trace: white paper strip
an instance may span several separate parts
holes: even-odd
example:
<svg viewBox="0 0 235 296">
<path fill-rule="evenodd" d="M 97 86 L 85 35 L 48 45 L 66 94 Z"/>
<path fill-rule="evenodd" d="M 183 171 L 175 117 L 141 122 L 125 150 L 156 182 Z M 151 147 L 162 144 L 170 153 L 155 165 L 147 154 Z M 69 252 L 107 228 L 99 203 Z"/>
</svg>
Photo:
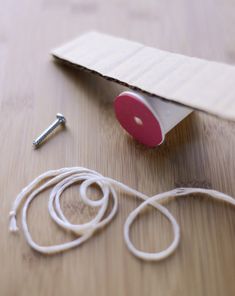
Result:
<svg viewBox="0 0 235 296">
<path fill-rule="evenodd" d="M 139 43 L 95 32 L 90 32 L 52 51 L 53 56 L 77 66 L 86 69 L 102 76 L 107 79 L 110 79 L 134 89 L 140 90 L 152 95 L 160 96 L 160 97 L 228 119 L 235 120 L 235 67 L 230 65 L 205 60 L 172 53 L 145 46 Z"/>
</svg>

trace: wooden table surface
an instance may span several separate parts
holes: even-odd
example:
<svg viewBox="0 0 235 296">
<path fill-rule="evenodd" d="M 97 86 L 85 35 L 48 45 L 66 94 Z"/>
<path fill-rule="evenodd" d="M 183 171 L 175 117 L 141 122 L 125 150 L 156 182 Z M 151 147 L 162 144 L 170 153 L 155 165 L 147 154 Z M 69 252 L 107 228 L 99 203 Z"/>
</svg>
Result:
<svg viewBox="0 0 235 296">
<path fill-rule="evenodd" d="M 50 50 L 86 31 L 93 29 L 142 42 L 148 45 L 180 53 L 231 63 L 235 63 L 235 5 L 233 0 L 166 0 L 162 1 L 148 0 L 116 0 L 110 1 L 86 0 L 38 0 L 6 1 L 0 0 L 0 110 L 1 120 L 0 131 L 1 141 L 0 150 L 1 160 L 0 181 L 1 195 L 0 218 L 1 235 L 0 244 L 0 295 L 32 295 L 188 295 L 235 295 L 235 208 L 198 197 L 187 197 L 170 203 L 168 207 L 176 217 L 182 228 L 182 240 L 175 254 L 160 263 L 148 263 L 137 259 L 128 252 L 123 240 L 123 224 L 128 214 L 140 202 L 120 192 L 119 212 L 112 224 L 80 247 L 59 255 L 43 256 L 30 249 L 21 232 L 15 235 L 8 233 L 8 213 L 17 193 L 37 175 L 50 169 L 71 166 L 83 166 L 94 169 L 107 176 L 115 178 L 149 195 L 169 190 L 178 186 L 197 186 L 216 189 L 235 196 L 235 124 L 196 111 L 170 133 L 162 147 L 150 150 L 138 144 L 125 134 L 116 121 L 112 106 L 112 98 L 124 88 L 87 73 L 55 63 L 49 54 Z M 170 242 L 172 235 L 170 226 L 164 218 L 151 209 L 137 221 L 132 229 L 132 238 L 138 247 L 151 251 L 163 249 Z M 35 200 L 30 208 L 29 221 L 33 236 L 40 244 L 52 244 L 69 240 L 71 236 L 59 230 L 49 218 L 47 210 L 48 191 Z M 54 119 L 57 112 L 65 113 L 68 123 L 67 129 L 59 132 L 37 151 L 32 150 L 32 140 Z M 64 194 L 63 205 L 66 214 L 73 221 L 86 221 L 92 214 L 77 198 L 77 186 L 73 186 Z"/>
</svg>

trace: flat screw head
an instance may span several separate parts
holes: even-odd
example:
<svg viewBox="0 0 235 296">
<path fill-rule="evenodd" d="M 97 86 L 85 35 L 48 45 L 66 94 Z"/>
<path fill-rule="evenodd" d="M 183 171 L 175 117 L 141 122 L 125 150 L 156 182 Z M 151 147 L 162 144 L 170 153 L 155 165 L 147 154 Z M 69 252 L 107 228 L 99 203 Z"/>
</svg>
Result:
<svg viewBox="0 0 235 296">
<path fill-rule="evenodd" d="M 57 113 L 56 116 L 56 117 L 59 121 L 59 122 L 64 124 L 65 122 L 66 124 L 66 119 L 65 118 L 61 113 Z"/>
</svg>

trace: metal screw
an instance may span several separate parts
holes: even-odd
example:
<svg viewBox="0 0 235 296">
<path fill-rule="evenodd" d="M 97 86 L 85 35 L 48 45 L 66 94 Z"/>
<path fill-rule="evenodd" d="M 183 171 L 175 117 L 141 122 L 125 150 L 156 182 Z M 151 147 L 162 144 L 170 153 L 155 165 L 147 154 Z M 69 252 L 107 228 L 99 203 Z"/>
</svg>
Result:
<svg viewBox="0 0 235 296">
<path fill-rule="evenodd" d="M 57 112 L 56 118 L 57 118 L 42 134 L 33 141 L 33 144 L 34 148 L 38 148 L 39 146 L 49 134 L 51 134 L 53 130 L 57 128 L 60 125 L 64 125 L 66 123 L 66 119 L 65 118 L 62 114 L 58 113 Z"/>
</svg>

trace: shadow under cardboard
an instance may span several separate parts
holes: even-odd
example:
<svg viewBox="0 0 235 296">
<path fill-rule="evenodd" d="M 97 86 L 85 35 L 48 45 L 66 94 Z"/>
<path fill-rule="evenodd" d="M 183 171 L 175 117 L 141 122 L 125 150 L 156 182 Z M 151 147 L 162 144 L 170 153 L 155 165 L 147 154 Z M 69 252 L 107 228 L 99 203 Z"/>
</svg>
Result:
<svg viewBox="0 0 235 296">
<path fill-rule="evenodd" d="M 90 100 L 90 99 L 96 104 L 104 103 L 112 106 L 113 101 L 116 96 L 122 91 L 126 90 L 127 88 L 116 83 L 111 81 L 107 81 L 107 80 L 92 73 L 88 71 L 77 68 L 74 66 L 65 64 L 65 63 L 58 60 L 53 60 L 53 64 L 63 73 L 66 79 L 68 79 L 75 85 L 88 93 L 87 99 Z M 102 96 L 98 95 L 102 92 Z"/>
</svg>

